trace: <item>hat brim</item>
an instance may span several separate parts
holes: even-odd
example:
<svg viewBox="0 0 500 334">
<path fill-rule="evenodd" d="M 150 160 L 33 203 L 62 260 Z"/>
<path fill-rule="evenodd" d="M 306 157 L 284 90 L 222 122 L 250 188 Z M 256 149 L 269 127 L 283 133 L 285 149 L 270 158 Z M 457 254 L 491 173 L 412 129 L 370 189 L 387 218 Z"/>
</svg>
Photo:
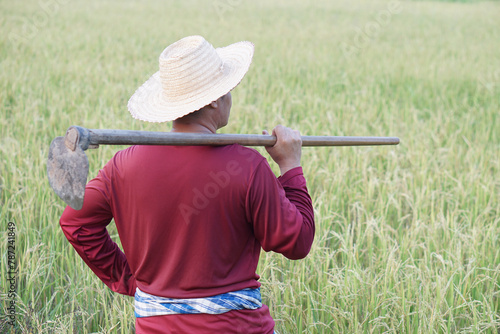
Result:
<svg viewBox="0 0 500 334">
<path fill-rule="evenodd" d="M 162 122 L 171 121 L 198 110 L 225 95 L 237 86 L 241 81 L 247 72 L 252 61 L 254 50 L 254 46 L 252 42 L 244 41 L 232 44 L 228 46 L 215 49 L 223 62 L 223 75 L 213 81 L 207 83 L 204 90 L 197 91 L 192 93 L 188 101 L 167 102 L 162 97 L 162 86 L 160 78 L 160 72 L 156 72 L 141 86 L 136 91 L 128 101 L 128 109 L 134 118 L 145 121 L 152 122 Z"/>
</svg>

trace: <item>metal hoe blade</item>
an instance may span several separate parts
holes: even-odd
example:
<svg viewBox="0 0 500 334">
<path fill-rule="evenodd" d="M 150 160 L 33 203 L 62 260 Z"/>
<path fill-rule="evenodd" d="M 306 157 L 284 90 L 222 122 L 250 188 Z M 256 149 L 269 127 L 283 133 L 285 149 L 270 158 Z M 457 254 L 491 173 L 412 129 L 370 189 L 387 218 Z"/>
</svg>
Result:
<svg viewBox="0 0 500 334">
<path fill-rule="evenodd" d="M 79 145 L 75 145 L 72 149 L 67 146 L 71 146 L 64 137 L 57 137 L 51 143 L 48 156 L 47 167 L 48 178 L 50 185 L 58 196 L 75 210 L 79 210 L 82 208 L 87 177 L 89 169 L 89 163 L 86 155 Z"/>
</svg>

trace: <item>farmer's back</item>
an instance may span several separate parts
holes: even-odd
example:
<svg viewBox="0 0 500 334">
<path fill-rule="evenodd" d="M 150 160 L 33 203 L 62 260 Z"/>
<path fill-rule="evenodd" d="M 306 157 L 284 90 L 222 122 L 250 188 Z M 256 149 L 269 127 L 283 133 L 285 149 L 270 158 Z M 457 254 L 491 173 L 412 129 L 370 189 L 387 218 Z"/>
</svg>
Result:
<svg viewBox="0 0 500 334">
<path fill-rule="evenodd" d="M 81 257 L 100 279 L 114 291 L 135 297 L 136 333 L 273 333 L 274 323 L 267 306 L 263 304 L 256 270 L 261 249 L 278 252 L 291 259 L 304 258 L 310 250 L 315 231 L 313 209 L 300 163 L 302 141 L 299 132 L 282 126 L 273 128 L 277 143 L 265 149 L 279 166 L 282 177 L 276 178 L 264 157 L 254 150 L 236 145 L 218 146 L 133 146 L 117 153 L 87 186 L 82 210 L 67 207 L 59 221 L 64 233 Z M 228 123 L 232 102 L 231 91 L 240 81 L 248 69 L 253 53 L 253 44 L 244 41 L 216 50 L 201 37 L 195 36 L 181 40 L 165 49 L 160 58 L 160 72 L 155 74 L 131 97 L 128 107 L 134 117 L 152 122 L 173 121 L 172 132 L 213 133 Z M 124 252 L 111 239 L 106 228 L 113 218 L 116 224 Z M 210 75 L 202 71 L 185 75 L 191 68 L 210 69 Z M 200 66 L 200 59 L 207 64 Z"/>
</svg>

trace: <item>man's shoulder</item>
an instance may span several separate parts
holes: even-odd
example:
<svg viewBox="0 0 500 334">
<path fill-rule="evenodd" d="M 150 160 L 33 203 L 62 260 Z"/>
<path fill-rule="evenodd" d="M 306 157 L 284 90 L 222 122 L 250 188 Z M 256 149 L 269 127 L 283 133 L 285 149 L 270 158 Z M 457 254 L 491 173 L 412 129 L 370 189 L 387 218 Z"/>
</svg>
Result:
<svg viewBox="0 0 500 334">
<path fill-rule="evenodd" d="M 129 158 L 133 155 L 136 150 L 137 146 L 130 146 L 130 147 L 117 151 L 113 156 L 108 163 L 112 163 L 112 162 L 116 163 L 118 161 Z"/>
<path fill-rule="evenodd" d="M 260 164 L 264 160 L 266 160 L 257 150 L 237 144 L 233 144 L 226 147 L 230 155 L 231 159 L 252 165 L 256 165 Z"/>
<path fill-rule="evenodd" d="M 123 171 L 127 167 L 141 160 L 140 154 L 138 151 L 139 146 L 134 145 L 124 149 L 117 151 L 109 161 L 104 165 L 103 169 L 109 173 L 118 170 Z"/>
<path fill-rule="evenodd" d="M 201 146 L 195 147 L 192 146 L 184 147 L 133 146 L 129 147 L 116 153 L 109 163 L 115 168 L 130 168 L 138 164 L 144 168 L 145 165 L 149 165 L 153 163 L 165 162 L 167 159 L 172 166 L 175 160 L 184 163 L 188 161 L 192 163 L 199 163 L 203 162 L 203 166 L 215 166 L 229 162 L 236 163 L 245 169 L 253 170 L 264 161 L 268 161 L 257 150 L 237 144 L 216 147 L 206 147 Z"/>
</svg>

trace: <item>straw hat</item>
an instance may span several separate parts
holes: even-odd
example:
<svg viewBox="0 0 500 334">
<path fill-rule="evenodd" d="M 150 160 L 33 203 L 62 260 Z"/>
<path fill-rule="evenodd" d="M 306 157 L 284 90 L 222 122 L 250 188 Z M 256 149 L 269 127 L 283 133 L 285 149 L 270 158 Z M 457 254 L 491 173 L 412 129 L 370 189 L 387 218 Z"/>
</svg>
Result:
<svg viewBox="0 0 500 334">
<path fill-rule="evenodd" d="M 226 47 L 216 49 L 201 36 L 190 36 L 182 39 L 168 46 L 161 54 L 159 58 L 159 71 L 154 74 L 140 87 L 136 91 L 128 102 L 128 109 L 134 118 L 145 121 L 154 122 L 162 122 L 174 120 L 202 108 L 226 94 L 239 84 L 248 70 L 252 60 L 254 49 L 254 45 L 250 42 L 245 41 L 232 44 Z"/>
</svg>

